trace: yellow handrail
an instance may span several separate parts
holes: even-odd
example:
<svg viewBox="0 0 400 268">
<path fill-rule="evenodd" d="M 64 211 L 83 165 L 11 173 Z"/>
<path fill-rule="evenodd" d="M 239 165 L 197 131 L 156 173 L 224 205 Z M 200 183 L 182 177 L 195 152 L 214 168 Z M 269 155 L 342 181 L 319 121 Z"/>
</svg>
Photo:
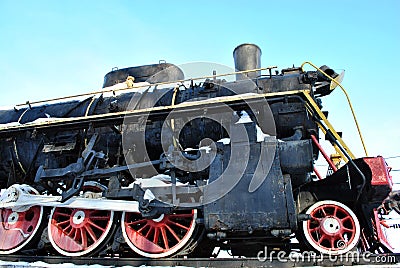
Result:
<svg viewBox="0 0 400 268">
<path fill-rule="evenodd" d="M 336 131 L 332 125 L 320 109 L 314 99 L 310 94 L 310 92 L 303 92 L 303 93 L 306 98 L 308 102 L 309 106 L 305 106 L 310 110 L 310 112 L 314 111 L 322 121 L 321 123 L 317 121 L 317 123 L 322 132 L 326 135 L 327 134 L 327 130 L 330 130 L 335 139 L 339 142 L 342 147 L 347 153 L 348 156 L 345 155 L 336 144 L 332 144 L 335 150 L 342 158 L 346 163 L 351 159 L 355 159 L 355 157 L 348 146 L 346 145 L 344 141 Z M 324 123 L 326 127 L 323 127 L 322 122 Z"/>
<path fill-rule="evenodd" d="M 354 121 L 356 125 L 359 136 L 366 156 L 368 156 L 367 150 L 366 147 L 357 119 L 352 105 L 348 94 L 344 87 L 334 78 L 333 78 L 327 74 L 322 70 L 312 63 L 308 61 L 305 61 L 301 66 L 302 70 L 304 71 L 303 69 L 304 65 L 309 64 L 335 83 L 341 88 L 344 93 L 346 97 L 351 111 L 353 116 Z"/>
</svg>

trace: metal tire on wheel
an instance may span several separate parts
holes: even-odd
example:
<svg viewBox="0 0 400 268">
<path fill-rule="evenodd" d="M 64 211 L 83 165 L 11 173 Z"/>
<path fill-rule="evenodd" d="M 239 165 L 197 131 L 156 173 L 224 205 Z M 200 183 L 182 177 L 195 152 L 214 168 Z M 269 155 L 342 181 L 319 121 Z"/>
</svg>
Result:
<svg viewBox="0 0 400 268">
<path fill-rule="evenodd" d="M 159 218 L 153 219 L 146 219 L 142 217 L 140 213 L 131 213 L 125 212 L 123 213 L 121 222 L 123 235 L 130 248 L 138 254 L 145 257 L 154 258 L 158 258 L 170 256 L 178 252 L 184 248 L 191 239 L 196 226 L 197 210 L 193 209 L 188 211 L 177 211 L 172 214 L 162 214 Z"/>
<path fill-rule="evenodd" d="M 110 237 L 114 221 L 114 212 L 112 211 L 88 209 L 56 207 L 52 209 L 48 224 L 48 233 L 50 242 L 56 251 L 65 256 L 83 256 L 98 250 Z M 99 191 L 104 190 L 92 185 L 84 186 L 84 191 Z"/>
<path fill-rule="evenodd" d="M 0 208 L 0 254 L 12 254 L 22 249 L 32 241 L 38 231 L 42 221 L 43 213 L 43 207 L 39 206 L 32 206 L 32 207 L 14 211 L 12 209 Z M 27 185 L 22 185 L 24 191 L 30 194 L 40 194 L 35 189 Z"/>
<path fill-rule="evenodd" d="M 316 250 L 324 254 L 337 255 L 345 253 L 353 249 L 359 241 L 360 237 L 360 224 L 356 216 L 352 210 L 342 203 L 335 201 L 325 200 L 327 201 L 320 201 L 309 207 L 306 213 L 310 215 L 311 219 L 303 222 L 302 227 L 303 234 L 307 242 Z"/>
</svg>

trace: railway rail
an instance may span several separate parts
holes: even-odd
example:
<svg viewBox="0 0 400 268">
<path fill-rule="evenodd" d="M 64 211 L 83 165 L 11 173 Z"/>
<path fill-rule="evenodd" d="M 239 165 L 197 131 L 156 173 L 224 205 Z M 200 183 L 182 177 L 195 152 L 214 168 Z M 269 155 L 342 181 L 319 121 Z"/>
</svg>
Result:
<svg viewBox="0 0 400 268">
<path fill-rule="evenodd" d="M 145 266 L 165 266 L 172 267 L 176 266 L 197 267 L 265 267 L 304 267 L 321 266 L 325 267 L 344 266 L 362 266 L 381 265 L 385 267 L 392 265 L 400 264 L 400 254 L 370 254 L 362 256 L 322 256 L 317 255 L 313 258 L 310 254 L 302 257 L 279 257 L 241 258 L 177 258 L 155 259 L 141 258 L 95 257 L 82 257 L 78 258 L 57 256 L 40 256 L 18 255 L 6 255 L 0 256 L 0 260 L 8 262 L 26 262 L 30 263 L 39 262 L 43 262 L 51 264 L 71 263 L 77 265 L 100 265 L 116 267 L 127 266 L 132 266 L 136 267 Z"/>
</svg>

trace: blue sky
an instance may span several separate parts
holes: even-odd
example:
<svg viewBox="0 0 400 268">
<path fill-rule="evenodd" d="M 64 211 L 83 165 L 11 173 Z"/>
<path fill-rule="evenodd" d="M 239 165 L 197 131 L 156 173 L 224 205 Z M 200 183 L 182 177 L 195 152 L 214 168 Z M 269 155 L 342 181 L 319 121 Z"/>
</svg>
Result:
<svg viewBox="0 0 400 268">
<path fill-rule="evenodd" d="M 37 100 L 92 91 L 101 87 L 104 74 L 116 66 L 120 68 L 157 62 L 162 59 L 177 65 L 195 61 L 207 61 L 233 66 L 232 51 L 239 44 L 247 42 L 258 44 L 262 50 L 262 66 L 276 65 L 280 68 L 298 66 L 307 59 L 318 65 L 326 64 L 336 69 L 347 70 L 343 84 L 348 90 L 362 128 L 370 155 L 396 156 L 400 154 L 399 97 L 398 71 L 400 40 L 400 0 L 367 1 L 246 1 L 145 1 L 48 1 L 0 0 L 0 88 L 3 94 L 0 100 L 0 105 L 11 105 L 31 100 Z M 337 130 L 344 132 L 344 138 L 358 156 L 364 155 L 343 95 L 337 90 L 324 100 L 325 108 L 330 111 L 330 118 Z M 400 158 L 390 160 L 394 168 L 400 169 Z"/>
</svg>

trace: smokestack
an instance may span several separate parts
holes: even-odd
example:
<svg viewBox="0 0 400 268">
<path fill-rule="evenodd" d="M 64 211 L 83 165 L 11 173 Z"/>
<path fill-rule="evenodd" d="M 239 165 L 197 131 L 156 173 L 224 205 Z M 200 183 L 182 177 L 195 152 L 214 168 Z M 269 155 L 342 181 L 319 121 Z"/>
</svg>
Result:
<svg viewBox="0 0 400 268">
<path fill-rule="evenodd" d="M 253 44 L 249 44 L 245 43 L 238 46 L 234 49 L 233 54 L 235 65 L 235 71 L 242 71 L 256 69 L 261 68 L 261 49 L 257 45 Z M 251 79 L 257 78 L 261 75 L 261 71 L 257 71 L 255 72 L 250 72 L 242 74 L 236 74 L 236 80 Z"/>
</svg>

